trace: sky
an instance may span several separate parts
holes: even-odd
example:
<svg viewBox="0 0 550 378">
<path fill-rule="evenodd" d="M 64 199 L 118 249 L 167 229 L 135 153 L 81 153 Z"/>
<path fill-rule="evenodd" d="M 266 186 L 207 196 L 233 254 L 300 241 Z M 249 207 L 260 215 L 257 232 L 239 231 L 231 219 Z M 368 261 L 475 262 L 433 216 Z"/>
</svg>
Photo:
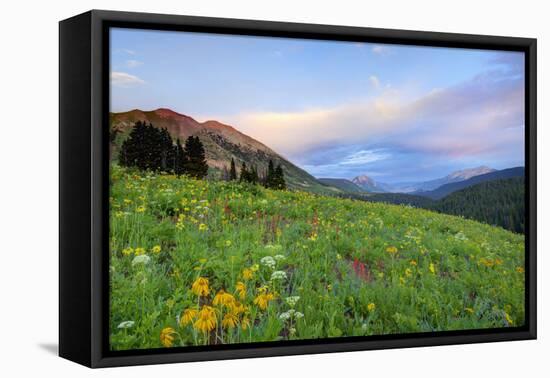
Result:
<svg viewBox="0 0 550 378">
<path fill-rule="evenodd" d="M 168 108 L 202 122 L 213 119 L 229 125 L 263 143 L 316 177 L 351 178 L 365 174 L 380 182 L 393 183 L 421 181 L 442 177 L 454 171 L 483 165 L 498 169 L 524 165 L 524 54 L 517 52 L 279 38 L 221 35 L 198 33 L 125 29 L 111 29 L 111 111 L 120 112 L 134 109 L 149 110 Z"/>
</svg>

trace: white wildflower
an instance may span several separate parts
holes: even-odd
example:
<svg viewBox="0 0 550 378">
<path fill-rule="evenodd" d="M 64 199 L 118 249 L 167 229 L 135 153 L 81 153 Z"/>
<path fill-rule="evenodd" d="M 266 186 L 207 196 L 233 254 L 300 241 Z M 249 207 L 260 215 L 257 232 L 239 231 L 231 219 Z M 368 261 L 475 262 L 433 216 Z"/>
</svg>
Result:
<svg viewBox="0 0 550 378">
<path fill-rule="evenodd" d="M 296 304 L 297 302 L 300 298 L 300 296 L 290 296 L 285 299 L 285 301 L 289 306 L 293 308 Z"/>
<path fill-rule="evenodd" d="M 286 272 L 282 271 L 274 271 L 271 276 L 271 280 L 285 280 L 287 277 Z"/>
<path fill-rule="evenodd" d="M 143 254 L 143 255 L 136 256 L 132 261 L 132 266 L 139 265 L 137 264 L 141 264 L 145 265 L 149 263 L 150 259 L 151 258 L 147 255 Z"/>
<path fill-rule="evenodd" d="M 287 258 L 284 255 L 278 254 L 274 256 L 274 259 L 279 262 L 279 261 L 283 261 Z"/>
<path fill-rule="evenodd" d="M 133 327 L 135 323 L 134 321 L 131 321 L 127 320 L 129 321 L 124 321 L 120 323 L 117 327 L 119 329 L 125 329 Z"/>
<path fill-rule="evenodd" d="M 275 267 L 276 263 L 276 262 L 274 258 L 270 256 L 264 256 L 260 261 L 261 265 L 266 266 L 272 269 Z"/>
<path fill-rule="evenodd" d="M 279 319 L 283 321 L 285 321 L 289 319 L 290 319 L 291 316 L 289 312 L 287 311 L 288 312 L 284 312 L 279 315 Z"/>
</svg>

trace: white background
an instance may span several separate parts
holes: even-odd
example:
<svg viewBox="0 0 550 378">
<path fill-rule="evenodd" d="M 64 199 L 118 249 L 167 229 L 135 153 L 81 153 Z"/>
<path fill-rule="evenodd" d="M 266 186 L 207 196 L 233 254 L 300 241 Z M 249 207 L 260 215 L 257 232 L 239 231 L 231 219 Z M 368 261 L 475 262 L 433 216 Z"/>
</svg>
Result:
<svg viewBox="0 0 550 378">
<path fill-rule="evenodd" d="M 402 0 L 344 1 L 254 0 L 204 0 L 152 1 L 84 0 L 68 1 L 3 1 L 0 40 L 0 110 L 0 218 L 2 222 L 0 237 L 0 375 L 4 377 L 47 375 L 65 376 L 192 377 L 221 377 L 350 376 L 498 377 L 541 376 L 550 374 L 550 330 L 545 318 L 549 312 L 547 297 L 550 271 L 549 260 L 545 255 L 549 246 L 548 230 L 549 192 L 548 165 L 550 161 L 548 122 L 550 29 L 545 1 L 465 0 L 446 1 Z M 93 8 L 225 17 L 437 31 L 534 37 L 538 38 L 538 54 L 539 212 L 539 296 L 539 341 L 530 341 L 301 356 L 94 370 L 84 368 L 56 356 L 57 340 L 58 164 L 58 21 Z"/>
</svg>

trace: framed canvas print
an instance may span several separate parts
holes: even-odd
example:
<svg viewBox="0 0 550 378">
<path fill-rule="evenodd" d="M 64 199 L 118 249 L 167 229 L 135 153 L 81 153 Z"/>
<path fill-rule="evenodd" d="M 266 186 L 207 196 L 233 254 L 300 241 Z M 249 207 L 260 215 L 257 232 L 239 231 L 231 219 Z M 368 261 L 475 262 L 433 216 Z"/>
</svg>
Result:
<svg viewBox="0 0 550 378">
<path fill-rule="evenodd" d="M 101 11 L 92 11 L 60 22 L 60 356 L 91 367 L 97 367 L 528 339 L 536 338 L 536 40 L 532 39 Z"/>
</svg>

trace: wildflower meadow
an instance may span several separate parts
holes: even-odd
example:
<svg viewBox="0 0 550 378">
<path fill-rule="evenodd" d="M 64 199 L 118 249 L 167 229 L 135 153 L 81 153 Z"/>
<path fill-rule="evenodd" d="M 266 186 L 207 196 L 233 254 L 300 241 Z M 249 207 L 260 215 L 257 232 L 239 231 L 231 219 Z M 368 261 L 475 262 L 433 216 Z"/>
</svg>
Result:
<svg viewBox="0 0 550 378">
<path fill-rule="evenodd" d="M 121 350 L 376 335 L 522 326 L 525 320 L 524 305 L 524 236 L 496 227 L 461 218 L 411 207 L 359 201 L 288 190 L 274 190 L 235 181 L 209 181 L 123 168 L 113 163 L 111 169 L 110 220 L 110 343 L 112 350 Z"/>
</svg>

